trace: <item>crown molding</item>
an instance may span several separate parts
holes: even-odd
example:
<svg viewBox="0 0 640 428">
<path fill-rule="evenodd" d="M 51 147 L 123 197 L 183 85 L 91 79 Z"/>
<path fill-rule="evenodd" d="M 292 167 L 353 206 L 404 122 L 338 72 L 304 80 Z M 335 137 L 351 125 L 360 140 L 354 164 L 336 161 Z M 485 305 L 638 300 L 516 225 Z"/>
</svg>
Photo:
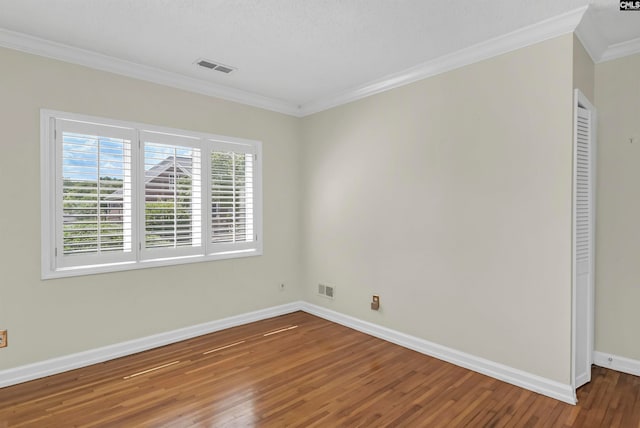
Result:
<svg viewBox="0 0 640 428">
<path fill-rule="evenodd" d="M 525 47 L 565 34 L 572 33 L 581 21 L 588 7 L 585 6 L 515 31 L 434 59 L 408 69 L 353 88 L 343 93 L 308 103 L 301 106 L 301 116 L 305 116 L 325 110 L 430 77 Z"/>
<path fill-rule="evenodd" d="M 582 20 L 576 28 L 575 33 L 594 63 L 600 62 L 603 55 L 609 46 L 599 29 L 596 18 L 595 18 L 592 13 L 590 8 L 584 15 Z"/>
<path fill-rule="evenodd" d="M 602 34 L 599 27 L 597 18 L 593 14 L 589 8 L 574 32 L 595 64 L 616 59 L 635 54 L 640 53 L 640 38 L 638 38 L 623 42 L 610 45 Z"/>
<path fill-rule="evenodd" d="M 281 100 L 186 76 L 32 36 L 0 28 L 0 46 L 142 80 L 260 108 L 297 117 L 302 117 L 335 107 L 487 59 L 569 33 L 574 32 L 595 63 L 611 60 L 640 53 L 640 38 L 617 44 L 608 45 L 598 28 L 597 21 L 587 5 L 563 14 L 472 46 L 347 90 L 339 94 L 309 102 L 300 106 Z"/>
<path fill-rule="evenodd" d="M 298 106 L 279 100 L 190 77 L 86 50 L 24 34 L 0 28 L 0 46 L 24 52 L 80 65 L 125 76 L 201 94 L 294 116 L 299 116 Z"/>
<path fill-rule="evenodd" d="M 640 38 L 636 38 L 628 41 L 611 45 L 605 50 L 601 57 L 599 62 L 609 61 L 631 55 L 640 53 Z"/>
</svg>

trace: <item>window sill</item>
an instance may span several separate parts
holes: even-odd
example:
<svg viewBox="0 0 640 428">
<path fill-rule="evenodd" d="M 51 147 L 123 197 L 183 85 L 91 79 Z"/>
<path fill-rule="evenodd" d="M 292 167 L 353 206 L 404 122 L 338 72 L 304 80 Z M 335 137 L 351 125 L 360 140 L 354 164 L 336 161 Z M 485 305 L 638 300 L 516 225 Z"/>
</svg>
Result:
<svg viewBox="0 0 640 428">
<path fill-rule="evenodd" d="M 211 261 L 229 259 L 250 257 L 262 255 L 262 249 L 250 249 L 246 250 L 231 251 L 207 255 L 198 255 L 137 261 L 107 264 L 64 268 L 54 270 L 43 268 L 41 279 L 44 280 L 68 277 L 81 276 L 113 272 L 125 271 L 178 265 Z"/>
</svg>

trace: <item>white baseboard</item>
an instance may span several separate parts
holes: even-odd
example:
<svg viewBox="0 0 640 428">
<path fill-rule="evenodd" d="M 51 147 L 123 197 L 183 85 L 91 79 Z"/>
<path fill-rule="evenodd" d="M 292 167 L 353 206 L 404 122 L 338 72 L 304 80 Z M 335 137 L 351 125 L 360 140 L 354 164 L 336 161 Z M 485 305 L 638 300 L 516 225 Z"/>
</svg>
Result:
<svg viewBox="0 0 640 428">
<path fill-rule="evenodd" d="M 595 365 L 606 368 L 637 376 L 640 376 L 640 361 L 603 352 L 595 351 L 593 356 Z"/>
<path fill-rule="evenodd" d="M 570 384 L 564 384 L 536 375 L 447 347 L 419 338 L 333 311 L 326 308 L 302 301 L 302 310 L 309 313 L 407 348 L 500 380 L 570 404 L 577 404 L 575 393 Z"/>
<path fill-rule="evenodd" d="M 590 373 L 585 373 L 576 377 L 576 379 L 575 384 L 580 386 L 584 385 L 590 381 L 591 377 L 591 373 L 589 372 Z"/>
<path fill-rule="evenodd" d="M 298 301 L 176 330 L 39 362 L 6 370 L 0 371 L 0 388 L 68 371 L 177 342 L 213 332 L 301 310 L 308 313 L 407 348 L 541 394 L 572 404 L 576 403 L 574 392 L 570 386 L 447 347 L 343 314 L 306 302 Z M 638 368 L 640 373 L 640 362 L 635 362 Z"/>
<path fill-rule="evenodd" d="M 300 301 L 281 305 L 205 323 L 111 345 L 18 367 L 0 371 L 0 388 L 64 372 L 147 350 L 233 327 L 282 315 L 300 310 Z"/>
</svg>

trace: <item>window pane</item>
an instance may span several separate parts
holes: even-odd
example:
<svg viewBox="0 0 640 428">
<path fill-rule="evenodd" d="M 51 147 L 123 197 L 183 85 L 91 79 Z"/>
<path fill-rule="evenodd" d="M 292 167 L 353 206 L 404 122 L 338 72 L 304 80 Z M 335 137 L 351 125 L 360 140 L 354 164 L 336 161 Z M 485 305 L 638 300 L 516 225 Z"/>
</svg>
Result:
<svg viewBox="0 0 640 428">
<path fill-rule="evenodd" d="M 211 243 L 218 243 L 252 242 L 254 240 L 253 219 L 253 154 L 226 152 L 213 152 L 211 158 L 211 191 L 212 229 Z"/>
<path fill-rule="evenodd" d="M 199 247 L 201 243 L 200 151 L 196 148 L 150 143 L 144 143 L 145 191 L 145 248 Z"/>
<path fill-rule="evenodd" d="M 132 252 L 131 211 L 132 188 L 131 183 L 131 140 L 64 132 L 62 136 L 62 212 L 63 234 L 63 254 L 95 254 L 105 252 Z"/>
</svg>

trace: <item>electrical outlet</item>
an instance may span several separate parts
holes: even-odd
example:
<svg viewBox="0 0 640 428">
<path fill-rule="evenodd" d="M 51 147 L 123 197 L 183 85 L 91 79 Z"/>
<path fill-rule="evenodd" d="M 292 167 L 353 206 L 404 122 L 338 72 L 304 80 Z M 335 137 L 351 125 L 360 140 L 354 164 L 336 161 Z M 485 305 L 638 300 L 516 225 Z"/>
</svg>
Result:
<svg viewBox="0 0 640 428">
<path fill-rule="evenodd" d="M 380 306 L 380 299 L 379 295 L 374 295 L 372 296 L 371 309 L 374 310 L 379 310 Z"/>
<path fill-rule="evenodd" d="M 8 345 L 7 340 L 7 330 L 0 330 L 0 348 L 3 348 L 7 346 Z"/>
</svg>

